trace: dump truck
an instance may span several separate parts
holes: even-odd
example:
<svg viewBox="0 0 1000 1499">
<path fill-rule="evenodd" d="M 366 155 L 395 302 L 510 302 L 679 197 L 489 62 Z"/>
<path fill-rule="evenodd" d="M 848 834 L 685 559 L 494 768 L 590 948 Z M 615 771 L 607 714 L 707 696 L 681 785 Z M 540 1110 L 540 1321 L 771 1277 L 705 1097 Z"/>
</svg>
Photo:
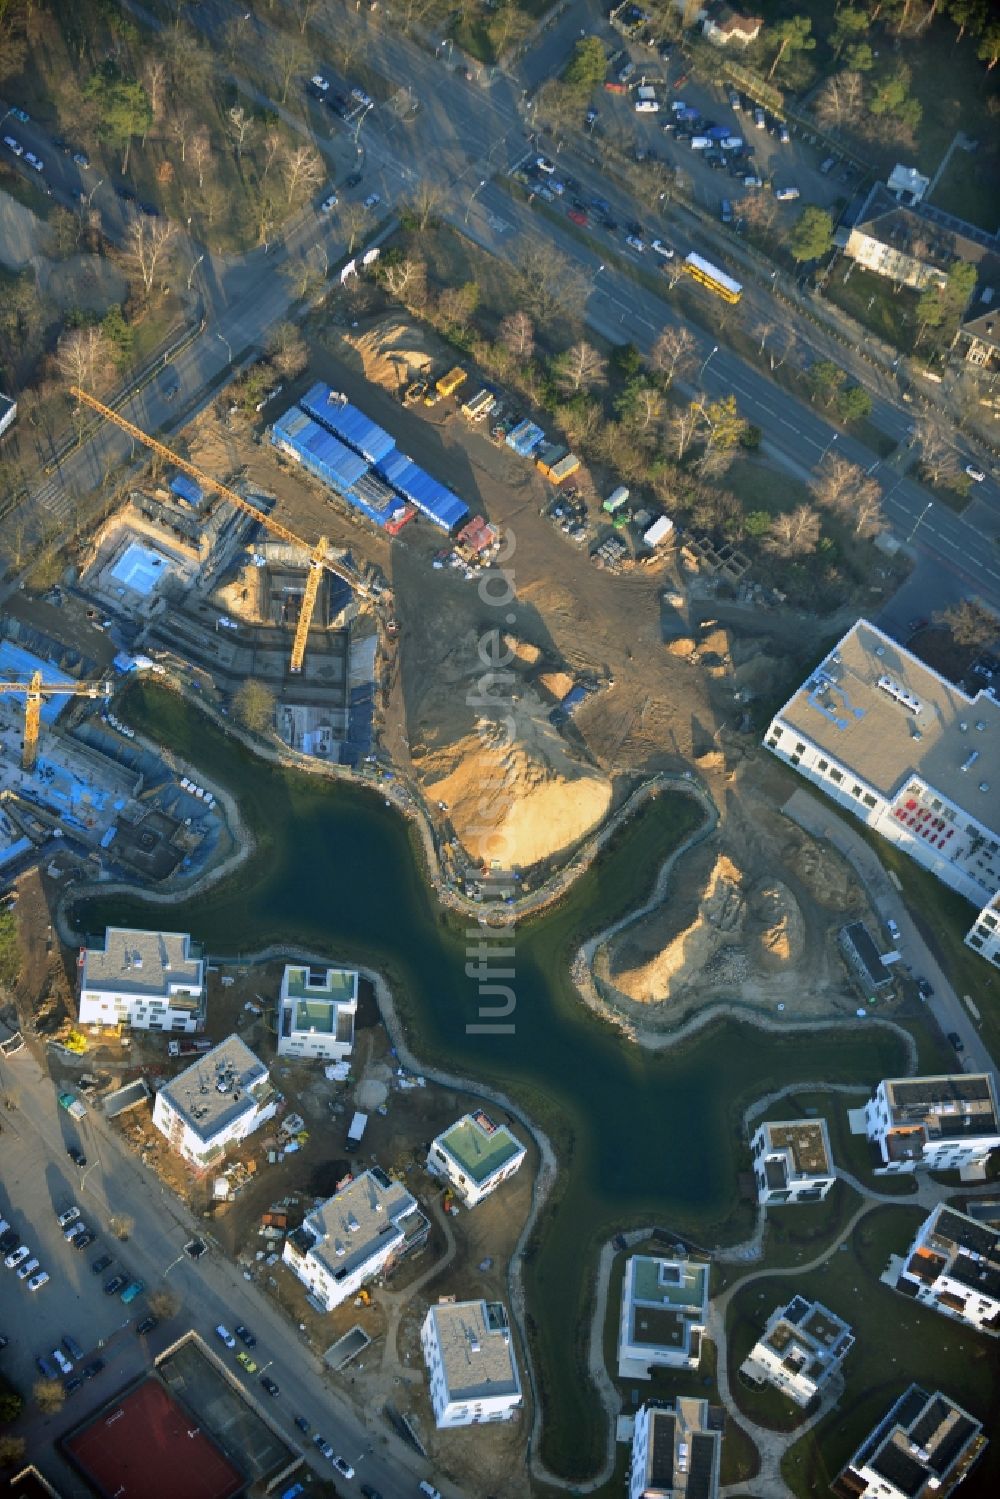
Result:
<svg viewBox="0 0 1000 1499">
<path fill-rule="evenodd" d="M 85 1117 L 87 1112 L 86 1108 L 73 1092 L 66 1091 L 58 1094 L 58 1104 L 64 1109 L 75 1119 L 79 1120 Z"/>
<path fill-rule="evenodd" d="M 455 366 L 445 375 L 436 382 L 436 389 L 442 398 L 447 398 L 453 395 L 467 379 L 466 373 L 461 367 Z"/>
</svg>

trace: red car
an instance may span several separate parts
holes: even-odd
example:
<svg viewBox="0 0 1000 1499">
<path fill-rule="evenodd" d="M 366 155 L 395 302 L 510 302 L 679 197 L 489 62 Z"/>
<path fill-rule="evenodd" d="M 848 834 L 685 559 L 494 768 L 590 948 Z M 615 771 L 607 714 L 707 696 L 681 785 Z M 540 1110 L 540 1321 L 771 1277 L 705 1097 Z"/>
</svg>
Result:
<svg viewBox="0 0 1000 1499">
<path fill-rule="evenodd" d="M 689 74 L 685 73 L 677 78 L 670 87 L 676 91 L 686 84 L 689 78 Z"/>
<path fill-rule="evenodd" d="M 575 208 L 571 208 L 568 212 L 568 218 L 577 225 L 584 226 L 588 225 L 588 218 L 586 213 L 582 210 Z"/>
</svg>

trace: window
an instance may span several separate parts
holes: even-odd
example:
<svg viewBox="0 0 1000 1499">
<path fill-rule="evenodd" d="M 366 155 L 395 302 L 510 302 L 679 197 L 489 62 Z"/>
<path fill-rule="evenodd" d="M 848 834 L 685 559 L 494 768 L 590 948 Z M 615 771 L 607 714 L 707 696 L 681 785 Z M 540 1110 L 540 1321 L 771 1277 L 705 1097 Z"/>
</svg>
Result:
<svg viewBox="0 0 1000 1499">
<path fill-rule="evenodd" d="M 866 793 L 862 798 L 864 805 L 870 808 L 875 808 L 877 801 L 876 797 L 869 793 Z"/>
<path fill-rule="evenodd" d="M 829 767 L 829 763 L 826 759 L 820 758 L 817 763 L 817 768 L 821 773 L 827 771 Z"/>
<path fill-rule="evenodd" d="M 851 790 L 851 794 L 858 799 L 862 794 L 862 788 L 858 783 L 854 783 Z"/>
<path fill-rule="evenodd" d="M 805 744 L 801 742 L 797 742 L 795 748 L 795 753 L 799 755 L 804 753 L 806 748 Z"/>
<path fill-rule="evenodd" d="M 834 769 L 830 771 L 830 779 L 839 785 L 843 780 L 843 774 L 838 770 Z"/>
</svg>

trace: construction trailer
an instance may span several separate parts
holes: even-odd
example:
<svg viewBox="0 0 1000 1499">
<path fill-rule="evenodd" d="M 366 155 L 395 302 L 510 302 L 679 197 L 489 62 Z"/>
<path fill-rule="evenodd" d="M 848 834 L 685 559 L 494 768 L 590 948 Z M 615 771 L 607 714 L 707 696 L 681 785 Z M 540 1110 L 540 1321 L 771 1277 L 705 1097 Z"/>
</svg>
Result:
<svg viewBox="0 0 1000 1499">
<path fill-rule="evenodd" d="M 483 388 L 461 406 L 463 413 L 470 421 L 477 422 L 484 420 L 493 409 L 496 404 L 496 396 L 487 388 Z"/>
<path fill-rule="evenodd" d="M 538 463 L 539 471 L 555 485 L 561 484 L 573 474 L 577 472 L 581 466 L 579 457 L 570 452 L 566 452 L 557 461 L 547 464 Z"/>
<path fill-rule="evenodd" d="M 658 519 L 654 521 L 644 533 L 643 540 L 647 546 L 654 548 L 667 541 L 674 532 L 674 523 L 669 517 L 661 515 Z"/>
</svg>

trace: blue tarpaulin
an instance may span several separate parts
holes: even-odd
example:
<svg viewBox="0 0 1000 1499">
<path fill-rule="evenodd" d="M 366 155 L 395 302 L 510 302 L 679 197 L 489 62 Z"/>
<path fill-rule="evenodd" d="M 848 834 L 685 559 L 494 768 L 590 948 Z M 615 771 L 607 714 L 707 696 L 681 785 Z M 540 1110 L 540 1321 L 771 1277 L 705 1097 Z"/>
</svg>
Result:
<svg viewBox="0 0 1000 1499">
<path fill-rule="evenodd" d="M 204 499 L 204 492 L 201 487 L 194 479 L 183 473 L 178 473 L 172 479 L 169 486 L 172 492 L 195 508 L 199 507 Z"/>
</svg>

